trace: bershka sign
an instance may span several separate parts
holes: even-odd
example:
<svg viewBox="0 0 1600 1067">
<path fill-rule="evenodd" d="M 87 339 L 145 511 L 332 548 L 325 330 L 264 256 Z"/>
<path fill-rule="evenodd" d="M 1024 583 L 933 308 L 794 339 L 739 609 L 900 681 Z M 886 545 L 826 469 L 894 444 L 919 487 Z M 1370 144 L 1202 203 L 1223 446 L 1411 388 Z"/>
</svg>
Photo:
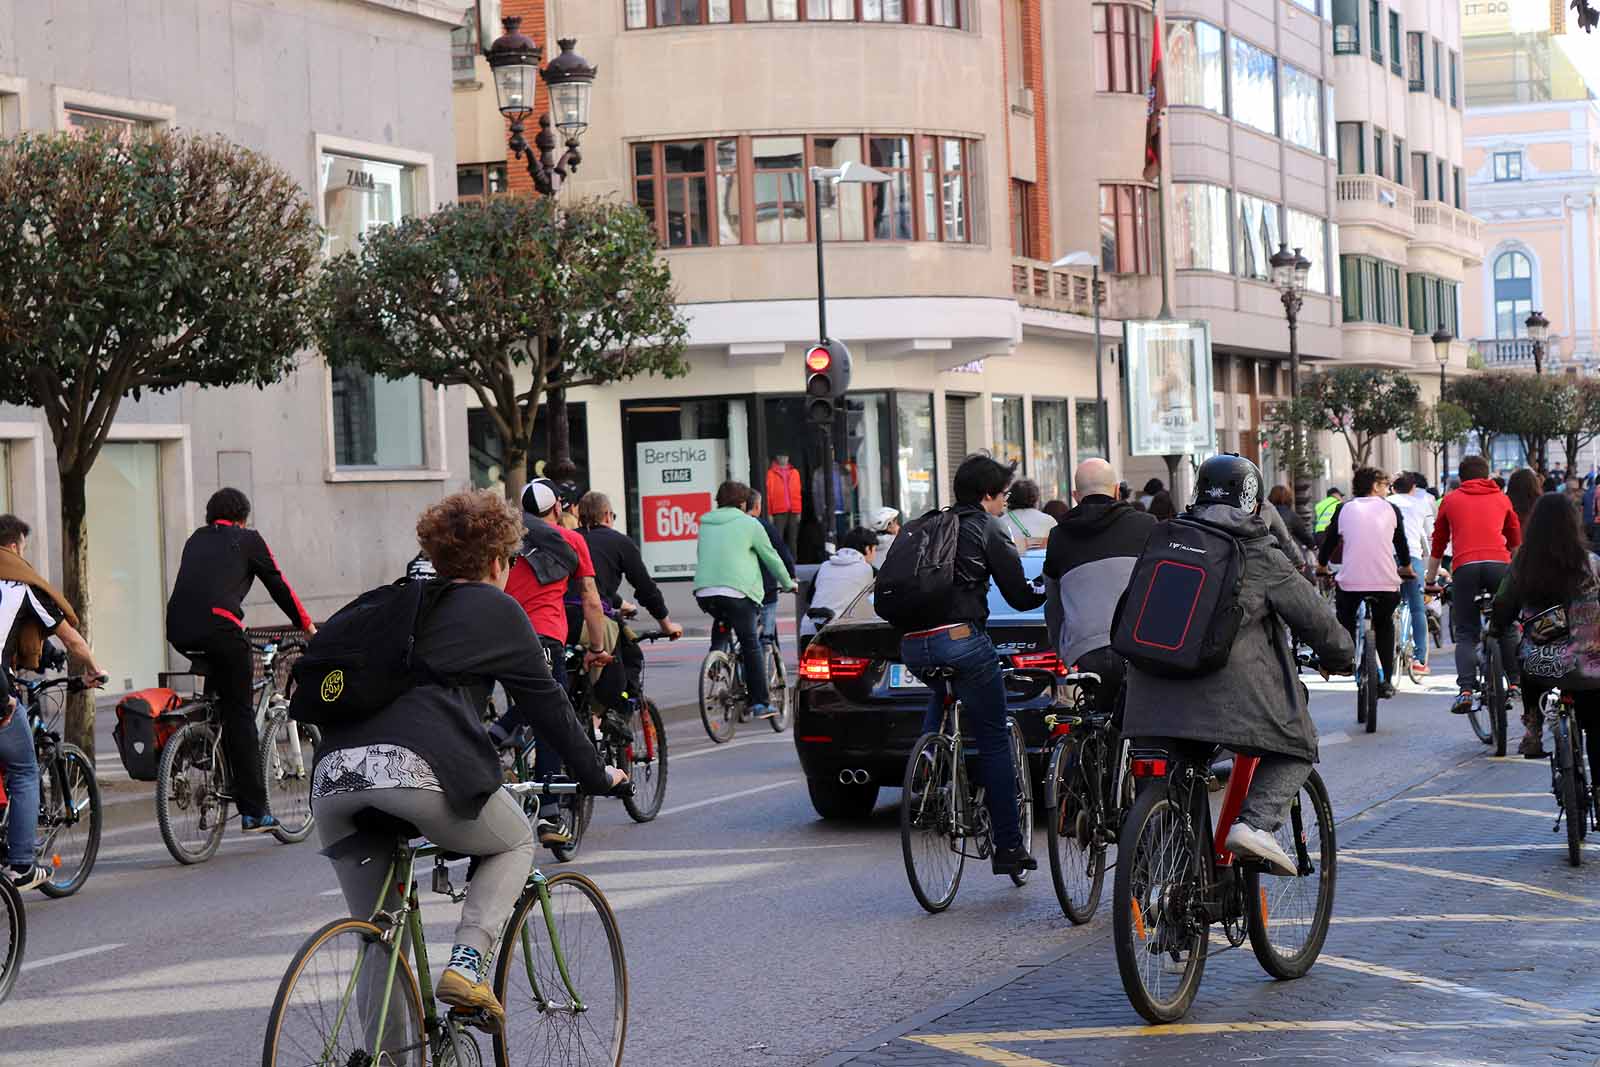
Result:
<svg viewBox="0 0 1600 1067">
<path fill-rule="evenodd" d="M 715 489 L 726 474 L 725 442 L 718 439 L 637 443 L 636 450 L 641 514 L 640 535 L 642 557 L 652 577 L 691 577 L 696 567 L 696 543 L 700 517 L 712 509 Z"/>
</svg>

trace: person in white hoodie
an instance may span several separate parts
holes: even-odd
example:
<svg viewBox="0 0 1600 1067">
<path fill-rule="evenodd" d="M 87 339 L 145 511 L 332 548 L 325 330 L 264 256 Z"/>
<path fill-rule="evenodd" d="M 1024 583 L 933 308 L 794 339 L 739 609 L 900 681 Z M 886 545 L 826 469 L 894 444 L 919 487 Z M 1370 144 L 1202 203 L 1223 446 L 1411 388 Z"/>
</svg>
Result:
<svg viewBox="0 0 1600 1067">
<path fill-rule="evenodd" d="M 873 564 L 877 553 L 877 534 L 872 530 L 859 526 L 847 532 L 836 552 L 817 569 L 807 616 L 800 621 L 800 637 L 808 637 L 816 633 L 818 625 L 809 615 L 809 610 L 823 608 L 838 614 L 851 604 L 862 591 L 873 587 L 875 575 Z"/>
</svg>

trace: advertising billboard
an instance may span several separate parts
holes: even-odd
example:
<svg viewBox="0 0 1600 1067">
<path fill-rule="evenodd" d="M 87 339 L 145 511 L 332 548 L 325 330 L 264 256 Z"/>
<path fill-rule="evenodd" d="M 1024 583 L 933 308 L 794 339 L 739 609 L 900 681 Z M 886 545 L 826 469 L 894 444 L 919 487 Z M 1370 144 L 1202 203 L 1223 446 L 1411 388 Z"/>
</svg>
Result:
<svg viewBox="0 0 1600 1067">
<path fill-rule="evenodd" d="M 1211 451 L 1214 447 L 1215 418 L 1211 374 L 1211 345 L 1208 322 L 1176 320 L 1129 320 L 1124 323 L 1125 374 L 1130 454 L 1141 456 L 1180 455 Z"/>
<path fill-rule="evenodd" d="M 694 439 L 671 441 L 641 442 L 636 445 L 641 517 L 640 542 L 643 559 L 652 577 L 691 577 L 695 569 L 699 517 L 712 510 L 715 492 L 726 473 L 726 442 L 720 439 Z"/>
</svg>

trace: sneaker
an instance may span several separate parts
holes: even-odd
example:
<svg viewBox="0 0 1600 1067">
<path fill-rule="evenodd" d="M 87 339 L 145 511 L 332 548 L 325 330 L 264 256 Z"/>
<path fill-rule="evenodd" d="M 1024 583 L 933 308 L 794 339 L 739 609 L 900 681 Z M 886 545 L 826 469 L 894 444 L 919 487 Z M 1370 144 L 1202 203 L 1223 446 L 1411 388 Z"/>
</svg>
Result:
<svg viewBox="0 0 1600 1067">
<path fill-rule="evenodd" d="M 440 980 L 436 995 L 438 1000 L 454 1008 L 469 1012 L 485 1012 L 497 1025 L 504 1019 L 504 1010 L 490 988 L 485 975 L 486 966 L 482 954 L 472 947 L 457 944 L 453 947 L 450 961 Z"/>
<path fill-rule="evenodd" d="M 1422 662 L 1413 662 L 1411 669 L 1412 676 L 1419 678 L 1428 676 L 1431 672 L 1427 664 Z"/>
<path fill-rule="evenodd" d="M 1529 732 L 1524 735 L 1518 746 L 1519 753 L 1524 759 L 1535 760 L 1547 758 L 1547 754 L 1542 744 L 1542 739 L 1539 734 Z"/>
<path fill-rule="evenodd" d="M 31 890 L 50 881 L 53 873 L 50 868 L 41 865 L 36 864 L 29 866 L 9 868 L 9 875 L 12 886 L 19 891 Z"/>
<path fill-rule="evenodd" d="M 1004 849 L 996 849 L 992 857 L 992 872 L 997 875 L 1012 875 L 1038 869 L 1038 862 L 1020 846 Z"/>
<path fill-rule="evenodd" d="M 259 817 L 241 816 L 241 827 L 243 832 L 255 834 L 268 833 L 279 828 L 279 823 L 272 815 L 268 814 Z"/>
<path fill-rule="evenodd" d="M 1249 825 L 1241 821 L 1236 821 L 1227 836 L 1225 843 L 1227 849 L 1233 853 L 1265 863 L 1271 873 L 1287 877 L 1298 876 L 1297 867 L 1280 845 L 1275 835 Z"/>
<path fill-rule="evenodd" d="M 1473 709 L 1474 695 L 1472 690 L 1462 689 L 1450 708 L 1452 714 L 1462 715 L 1470 713 Z"/>
<path fill-rule="evenodd" d="M 536 828 L 538 839 L 540 844 L 547 847 L 554 847 L 568 845 L 572 840 L 570 833 L 557 822 L 549 819 L 539 819 Z"/>
<path fill-rule="evenodd" d="M 1380 699 L 1388 699 L 1393 698 L 1396 694 L 1396 688 L 1393 683 L 1385 681 L 1380 687 L 1378 695 Z"/>
<path fill-rule="evenodd" d="M 770 719 L 778 717 L 778 710 L 767 704 L 753 704 L 750 708 L 750 714 L 753 719 Z"/>
<path fill-rule="evenodd" d="M 1521 689 L 1519 684 L 1513 683 L 1507 686 L 1506 692 L 1507 706 L 1510 707 L 1521 704 Z"/>
</svg>

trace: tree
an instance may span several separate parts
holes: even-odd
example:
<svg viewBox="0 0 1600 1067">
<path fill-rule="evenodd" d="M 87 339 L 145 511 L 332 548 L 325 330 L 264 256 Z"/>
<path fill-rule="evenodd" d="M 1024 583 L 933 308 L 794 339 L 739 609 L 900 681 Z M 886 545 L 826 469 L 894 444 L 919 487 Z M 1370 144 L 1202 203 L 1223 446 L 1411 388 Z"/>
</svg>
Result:
<svg viewBox="0 0 1600 1067">
<path fill-rule="evenodd" d="M 1549 472 L 1548 447 L 1550 439 L 1563 435 L 1564 429 L 1572 423 L 1576 406 L 1575 390 L 1558 378 L 1538 375 L 1514 374 L 1501 383 L 1510 420 L 1506 430 L 1519 438 L 1530 465 L 1541 474 Z"/>
<path fill-rule="evenodd" d="M 1421 395 L 1416 383 L 1402 371 L 1336 367 L 1309 377 L 1301 386 L 1302 409 L 1311 428 L 1336 432 L 1344 438 L 1356 467 L 1368 465 L 1373 446 L 1380 437 L 1405 425 L 1410 419 Z"/>
<path fill-rule="evenodd" d="M 267 386 L 289 372 L 308 339 L 306 295 L 320 240 L 311 208 L 295 181 L 263 156 L 218 137 L 156 131 L 123 141 L 102 136 L 25 135 L 0 147 L 0 401 L 42 409 L 54 443 L 59 473 L 64 592 L 90 631 L 86 480 L 109 434 L 122 399 L 186 386 Z M 93 750 L 93 702 L 84 697 L 68 708 L 68 740 Z"/>
<path fill-rule="evenodd" d="M 1466 410 L 1454 403 L 1443 401 L 1434 405 L 1420 405 L 1413 410 L 1412 417 L 1398 431 L 1399 440 L 1424 446 L 1432 455 L 1437 469 L 1444 448 L 1461 440 L 1472 427 L 1470 417 Z"/>
<path fill-rule="evenodd" d="M 1577 468 L 1581 451 L 1600 436 L 1600 379 L 1585 377 L 1566 379 L 1565 386 L 1571 390 L 1571 402 L 1565 413 L 1567 417 L 1558 431 L 1565 447 L 1566 467 L 1569 475 Z"/>
<path fill-rule="evenodd" d="M 1289 487 L 1294 490 L 1297 502 L 1309 494 L 1309 485 L 1322 465 L 1315 432 L 1308 428 L 1316 424 L 1315 413 L 1307 400 L 1297 399 L 1274 404 L 1267 415 L 1266 442 L 1277 459 L 1277 466 L 1289 479 Z M 1298 438 L 1294 429 L 1297 417 L 1300 427 Z"/>
<path fill-rule="evenodd" d="M 470 387 L 491 419 L 504 450 L 507 495 L 514 497 L 526 481 L 530 440 L 541 397 L 558 367 L 566 390 L 651 373 L 674 378 L 688 372 L 683 355 L 688 326 L 675 307 L 670 274 L 650 221 L 634 207 L 600 199 L 559 206 L 552 199 L 502 198 L 485 204 L 459 204 L 370 233 L 361 246 L 330 261 L 317 288 L 315 326 L 318 340 L 329 361 L 392 377 L 415 375 L 437 385 Z"/>
<path fill-rule="evenodd" d="M 1514 375 L 1503 373 L 1475 375 L 1455 379 L 1447 384 L 1444 395 L 1447 400 L 1465 411 L 1469 420 L 1469 429 L 1477 437 L 1481 453 L 1486 456 L 1491 455 L 1494 439 L 1505 433 L 1513 433 L 1515 417 L 1511 395 L 1505 381 Z"/>
</svg>

